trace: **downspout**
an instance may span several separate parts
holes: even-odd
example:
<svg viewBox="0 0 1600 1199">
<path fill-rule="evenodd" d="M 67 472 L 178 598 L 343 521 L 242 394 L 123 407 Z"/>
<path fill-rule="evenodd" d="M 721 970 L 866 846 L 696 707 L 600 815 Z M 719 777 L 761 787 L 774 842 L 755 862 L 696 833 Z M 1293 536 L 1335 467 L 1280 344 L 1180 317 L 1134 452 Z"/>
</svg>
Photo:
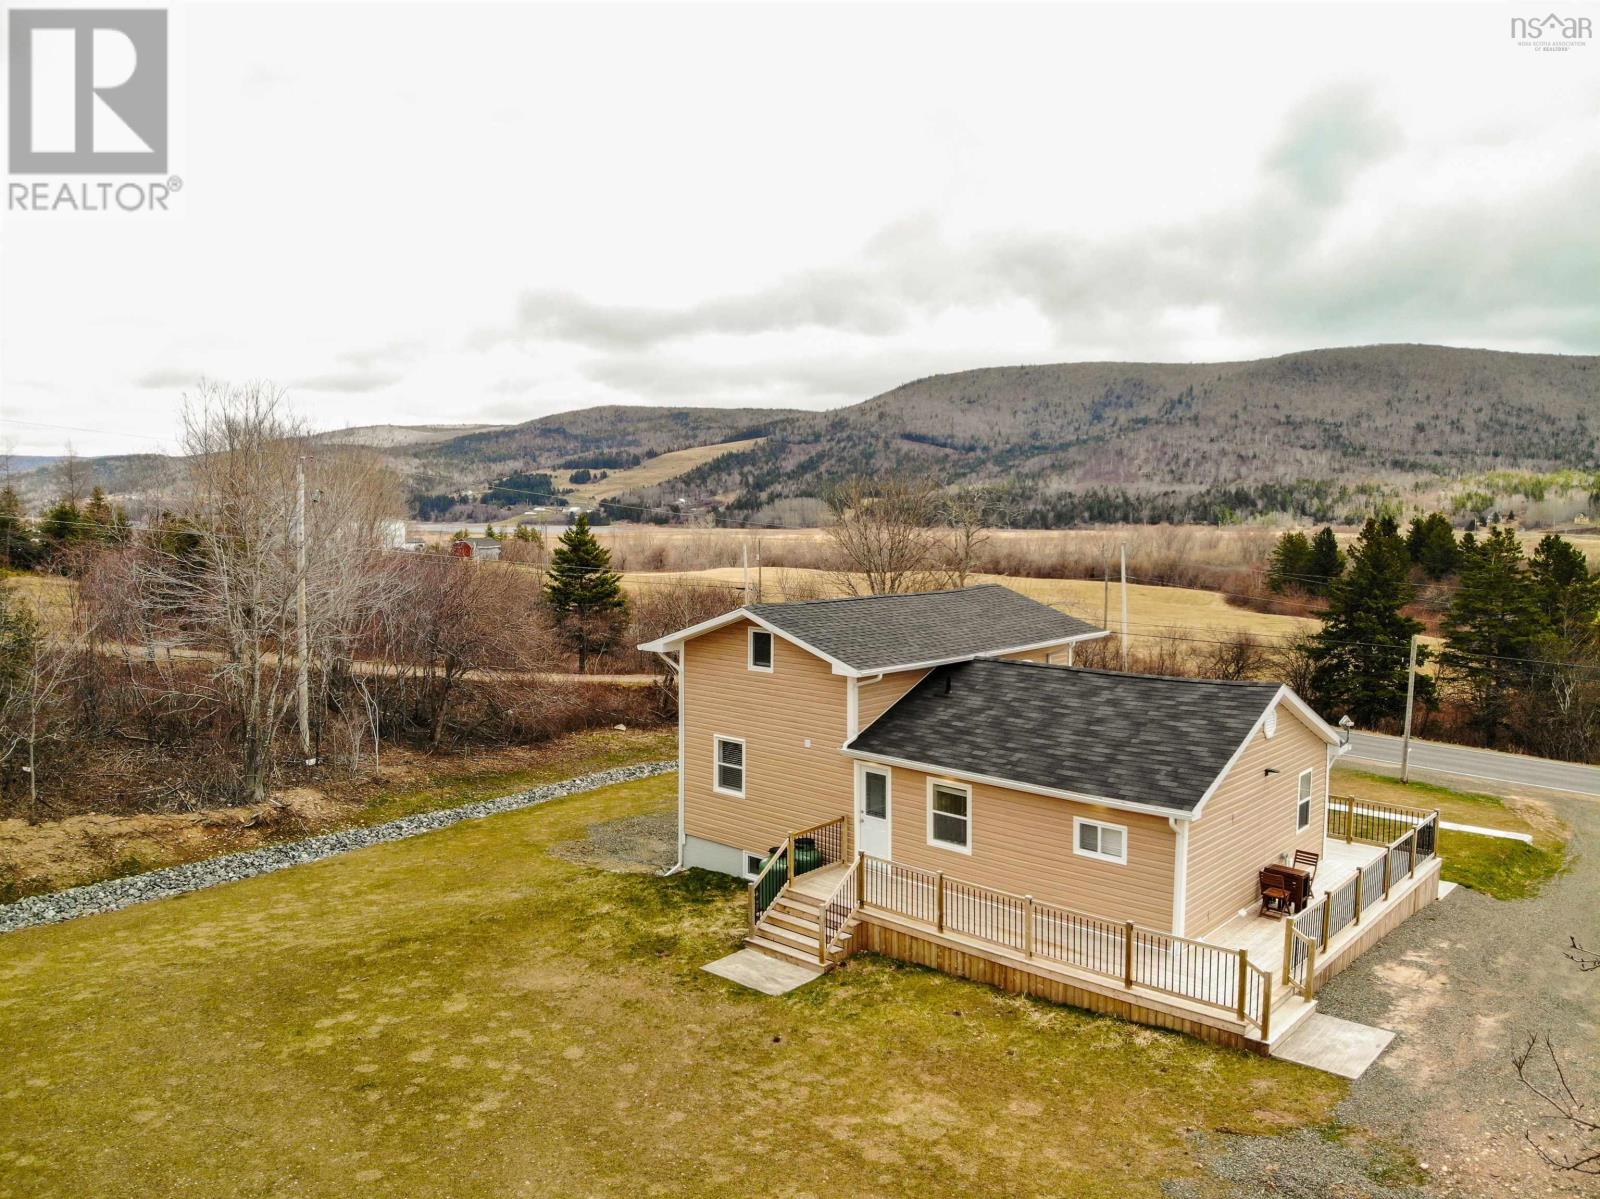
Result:
<svg viewBox="0 0 1600 1199">
<path fill-rule="evenodd" d="M 1185 936 L 1187 869 L 1187 855 L 1190 820 L 1169 816 L 1168 821 L 1176 836 L 1173 896 L 1173 934 L 1179 936 Z"/>
<path fill-rule="evenodd" d="M 664 651 L 657 651 L 657 656 L 670 667 L 677 677 L 678 735 L 678 771 L 677 796 L 678 816 L 677 857 L 675 863 L 664 872 L 664 877 L 683 871 L 686 845 L 685 820 L 685 755 L 685 709 L 684 704 L 685 680 L 681 662 L 675 661 Z M 679 653 L 681 658 L 684 651 L 680 648 Z"/>
</svg>

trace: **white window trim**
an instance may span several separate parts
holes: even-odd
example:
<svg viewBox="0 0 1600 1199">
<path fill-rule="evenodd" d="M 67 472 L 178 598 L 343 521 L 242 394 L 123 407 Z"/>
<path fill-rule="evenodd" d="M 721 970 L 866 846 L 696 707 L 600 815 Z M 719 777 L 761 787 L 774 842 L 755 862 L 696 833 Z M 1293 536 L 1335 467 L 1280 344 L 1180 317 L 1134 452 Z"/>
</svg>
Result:
<svg viewBox="0 0 1600 1199">
<path fill-rule="evenodd" d="M 974 837 L 973 820 L 973 790 L 970 785 L 947 779 L 930 777 L 927 781 L 926 800 L 926 839 L 929 846 L 970 856 Z M 964 846 L 936 839 L 933 834 L 934 822 L 934 791 L 939 787 L 962 792 L 966 798 L 966 822 L 967 842 Z"/>
<path fill-rule="evenodd" d="M 776 659 L 776 637 L 766 630 L 752 627 L 747 630 L 747 670 L 763 673 L 773 673 Z M 759 634 L 768 637 L 770 665 L 765 666 L 755 665 L 753 652 L 754 638 Z"/>
<path fill-rule="evenodd" d="M 720 734 L 713 734 L 712 790 L 717 793 L 738 798 L 745 798 L 748 781 L 748 749 L 744 739 Z M 734 790 L 721 786 L 720 781 L 720 746 L 722 742 L 738 743 L 741 748 L 741 760 L 740 775 L 742 783 L 740 790 Z"/>
<path fill-rule="evenodd" d="M 1127 826 L 1099 820 L 1074 816 L 1072 841 L 1074 854 L 1095 860 L 1122 865 L 1126 865 L 1128 861 L 1129 840 Z M 1101 829 L 1117 830 L 1121 835 L 1122 851 L 1121 855 L 1112 855 L 1097 851 L 1089 851 L 1082 848 L 1080 840 L 1080 827 L 1088 825 Z"/>
<path fill-rule="evenodd" d="M 1296 801 L 1295 808 L 1296 832 L 1302 832 L 1311 827 L 1311 819 L 1315 796 L 1313 770 L 1309 768 L 1300 772 L 1297 778 Z M 1304 824 L 1300 823 L 1299 814 L 1301 801 L 1300 796 L 1301 784 L 1310 782 L 1306 788 L 1307 796 L 1305 801 L 1306 809 L 1306 819 Z"/>
<path fill-rule="evenodd" d="M 744 869 L 742 877 L 748 880 L 754 881 L 759 871 L 760 864 L 764 863 L 768 855 L 764 854 L 757 854 L 750 851 L 740 851 L 744 862 Z M 757 866 L 755 870 L 751 870 L 749 861 L 752 857 L 757 860 Z"/>
</svg>

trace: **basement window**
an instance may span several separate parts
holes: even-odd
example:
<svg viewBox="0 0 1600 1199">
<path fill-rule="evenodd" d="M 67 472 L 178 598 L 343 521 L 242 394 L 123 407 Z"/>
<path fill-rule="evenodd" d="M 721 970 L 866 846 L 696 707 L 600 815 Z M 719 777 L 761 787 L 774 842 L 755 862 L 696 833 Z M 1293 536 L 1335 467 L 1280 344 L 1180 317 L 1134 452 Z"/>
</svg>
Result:
<svg viewBox="0 0 1600 1199">
<path fill-rule="evenodd" d="M 1127 864 L 1127 827 L 1081 818 L 1074 818 L 1074 852 L 1079 855 L 1120 864 Z"/>
<path fill-rule="evenodd" d="M 745 794 L 745 741 L 736 738 L 717 736 L 715 740 L 714 781 L 713 789 L 718 792 L 742 798 Z"/>
<path fill-rule="evenodd" d="M 756 671 L 773 672 L 773 635 L 768 631 L 752 628 L 749 632 L 748 669 Z"/>
</svg>

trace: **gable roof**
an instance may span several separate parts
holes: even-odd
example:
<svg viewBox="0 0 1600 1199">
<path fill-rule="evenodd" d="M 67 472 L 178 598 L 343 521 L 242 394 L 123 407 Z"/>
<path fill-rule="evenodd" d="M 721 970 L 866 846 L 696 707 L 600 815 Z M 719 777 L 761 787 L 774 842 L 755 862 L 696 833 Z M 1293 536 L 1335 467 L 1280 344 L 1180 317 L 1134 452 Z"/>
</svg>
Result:
<svg viewBox="0 0 1600 1199">
<path fill-rule="evenodd" d="M 985 655 L 1043 647 L 1105 635 L 1105 631 L 996 583 L 964 589 L 780 603 L 753 604 L 640 646 L 647 651 L 664 651 L 735 620 L 747 618 L 832 662 L 836 674 L 865 675 L 887 670 L 934 666 Z"/>
<path fill-rule="evenodd" d="M 853 756 L 885 758 L 1139 810 L 1193 817 L 1269 710 L 1282 698 L 1326 740 L 1337 741 L 1337 735 L 1283 685 L 1268 682 L 1195 680 L 995 660 L 979 660 L 937 668 L 845 747 Z"/>
</svg>

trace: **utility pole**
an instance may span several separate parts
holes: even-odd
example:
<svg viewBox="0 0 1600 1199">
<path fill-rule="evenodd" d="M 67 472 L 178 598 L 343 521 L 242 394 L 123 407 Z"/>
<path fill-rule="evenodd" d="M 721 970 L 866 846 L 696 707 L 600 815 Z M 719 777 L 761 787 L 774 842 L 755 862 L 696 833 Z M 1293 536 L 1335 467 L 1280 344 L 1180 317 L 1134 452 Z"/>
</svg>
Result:
<svg viewBox="0 0 1600 1199">
<path fill-rule="evenodd" d="M 1126 559 L 1126 543 L 1122 542 L 1120 546 L 1121 588 L 1121 638 L 1122 670 L 1127 671 L 1129 664 L 1129 625 Z"/>
<path fill-rule="evenodd" d="M 749 544 L 747 539 L 742 545 L 742 582 L 743 602 L 747 604 L 751 601 L 750 586 L 749 555 Z"/>
<path fill-rule="evenodd" d="M 1412 726 L 1418 647 L 1418 637 L 1414 634 L 1410 637 L 1407 689 L 1400 777 L 1402 783 L 1408 783 L 1409 754 Z"/>
<path fill-rule="evenodd" d="M 756 599 L 758 603 L 764 601 L 764 594 L 761 547 L 761 539 L 758 535 L 756 539 Z"/>
<path fill-rule="evenodd" d="M 1108 548 L 1104 555 L 1103 571 L 1104 587 L 1102 628 L 1109 629 L 1109 608 L 1110 586 L 1109 570 L 1110 564 L 1110 553 Z"/>
<path fill-rule="evenodd" d="M 296 549 L 297 583 L 297 697 L 298 719 L 303 758 L 310 766 L 312 754 L 309 708 L 307 609 L 306 573 L 307 565 L 306 526 L 306 495 L 304 461 L 303 456 L 296 461 L 296 478 L 297 494 L 293 530 Z"/>
</svg>

